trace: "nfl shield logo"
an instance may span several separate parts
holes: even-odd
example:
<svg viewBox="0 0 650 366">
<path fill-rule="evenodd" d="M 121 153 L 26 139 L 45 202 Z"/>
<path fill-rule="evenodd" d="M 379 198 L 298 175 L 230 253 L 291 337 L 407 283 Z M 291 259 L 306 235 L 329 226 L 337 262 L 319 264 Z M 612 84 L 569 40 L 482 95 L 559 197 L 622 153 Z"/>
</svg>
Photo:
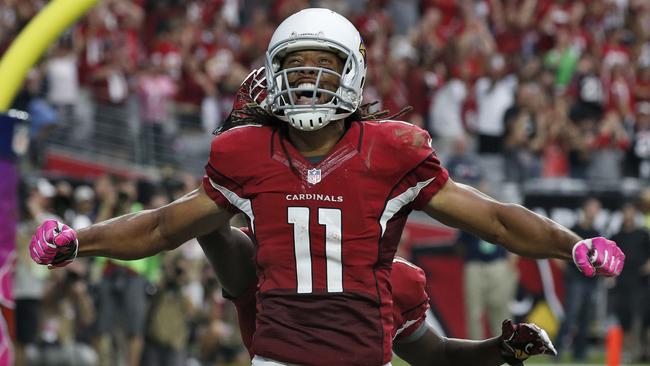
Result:
<svg viewBox="0 0 650 366">
<path fill-rule="evenodd" d="M 311 184 L 316 184 L 320 182 L 321 180 L 321 170 L 319 169 L 309 169 L 307 173 L 307 182 Z"/>
</svg>

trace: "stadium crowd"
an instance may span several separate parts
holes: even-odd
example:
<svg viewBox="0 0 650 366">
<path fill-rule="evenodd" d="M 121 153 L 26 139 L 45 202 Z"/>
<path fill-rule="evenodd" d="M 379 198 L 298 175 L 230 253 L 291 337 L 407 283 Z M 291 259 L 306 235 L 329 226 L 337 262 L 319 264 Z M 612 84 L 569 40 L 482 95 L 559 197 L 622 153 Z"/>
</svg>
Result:
<svg viewBox="0 0 650 366">
<path fill-rule="evenodd" d="M 376 108 L 397 111 L 408 104 L 414 108 L 402 118 L 429 130 L 442 161 L 454 167 L 458 179 L 472 180 L 478 174 L 494 188 L 502 182 L 523 183 L 535 178 L 567 177 L 615 185 L 627 176 L 648 183 L 650 176 L 650 2 L 642 0 L 408 0 L 279 0 L 275 1 L 201 0 L 104 0 L 57 42 L 31 73 L 14 106 L 32 114 L 32 162 L 23 182 L 19 251 L 26 249 L 35 225 L 45 217 L 59 216 L 77 229 L 119 214 L 161 205 L 196 187 L 198 178 L 178 170 L 154 182 L 105 176 L 93 182 L 40 178 L 39 163 L 48 142 L 43 127 L 57 126 L 79 142 L 92 138 L 95 126 L 111 111 L 137 105 L 134 123 L 115 126 L 115 134 L 131 134 L 145 148 L 145 164 L 174 163 L 164 156 L 184 153 L 174 141 L 188 131 L 212 132 L 229 113 L 235 90 L 250 70 L 263 65 L 266 48 L 275 26 L 288 15 L 308 6 L 328 7 L 349 17 L 362 33 L 370 66 L 364 100 L 379 102 Z M 128 359 L 130 364 L 160 364 L 181 365 L 186 358 L 205 365 L 248 357 L 239 345 L 232 307 L 224 300 L 196 242 L 161 257 L 137 262 L 81 261 L 65 269 L 49 272 L 30 263 L 27 253 L 19 253 L 16 287 L 18 339 L 23 358 L 74 359 L 80 364 L 116 365 L 113 356 Z M 0 55 L 17 34 L 47 2 L 43 0 L 4 0 L 0 5 Z M 637 267 L 646 277 L 638 286 L 650 294 L 650 266 L 640 260 Z M 650 259 L 650 247 L 638 252 Z M 650 216 L 650 202 L 645 202 L 644 213 Z M 472 171 L 472 160 L 483 174 Z"/>
</svg>

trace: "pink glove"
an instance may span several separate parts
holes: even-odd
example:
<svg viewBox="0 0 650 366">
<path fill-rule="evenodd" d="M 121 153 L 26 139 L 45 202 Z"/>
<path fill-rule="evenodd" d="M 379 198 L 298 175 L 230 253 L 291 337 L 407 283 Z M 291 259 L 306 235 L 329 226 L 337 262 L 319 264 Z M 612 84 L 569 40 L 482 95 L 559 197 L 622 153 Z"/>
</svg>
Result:
<svg viewBox="0 0 650 366">
<path fill-rule="evenodd" d="M 65 266 L 74 260 L 77 256 L 78 246 L 77 235 L 75 231 L 66 225 L 54 220 L 47 220 L 37 228 L 30 242 L 29 251 L 32 258 L 38 264 L 48 265 L 49 268 Z"/>
<path fill-rule="evenodd" d="M 534 324 L 530 323 L 514 323 L 509 319 L 505 319 L 502 324 L 502 331 L 500 348 L 502 356 L 509 365 L 515 366 L 519 366 L 523 365 L 523 361 L 531 356 L 541 354 L 558 355 L 545 330 Z"/>
<path fill-rule="evenodd" d="M 597 275 L 601 275 L 611 277 L 619 275 L 624 267 L 625 255 L 615 242 L 602 237 L 596 237 L 579 241 L 573 248 L 573 258 L 574 262 L 578 268 L 585 276 L 590 277 Z"/>
</svg>

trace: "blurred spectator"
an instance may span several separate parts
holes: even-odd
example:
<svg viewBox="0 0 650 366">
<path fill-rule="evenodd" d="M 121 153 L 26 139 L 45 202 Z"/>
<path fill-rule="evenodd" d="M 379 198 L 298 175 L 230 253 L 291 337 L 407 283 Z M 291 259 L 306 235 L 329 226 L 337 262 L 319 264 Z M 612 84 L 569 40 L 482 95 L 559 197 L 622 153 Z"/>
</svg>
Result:
<svg viewBox="0 0 650 366">
<path fill-rule="evenodd" d="M 619 25 L 612 28 L 607 31 L 607 36 L 601 52 L 602 52 L 602 58 L 603 66 L 606 71 L 618 66 L 627 66 L 630 61 L 630 51 L 624 40 L 626 36 L 626 31 L 620 23 Z"/>
<path fill-rule="evenodd" d="M 443 161 L 450 152 L 454 139 L 465 134 L 465 130 L 462 113 L 462 108 L 467 96 L 467 86 L 469 75 L 469 70 L 465 67 L 461 67 L 459 75 L 455 76 L 441 87 L 434 96 L 431 102 L 429 112 L 432 135 L 436 137 L 435 147 Z"/>
<path fill-rule="evenodd" d="M 595 301 L 593 289 L 597 286 L 597 279 L 584 276 L 574 265 L 565 264 L 564 270 L 565 302 L 564 300 L 565 315 L 554 343 L 559 353 L 570 347 L 574 361 L 584 361 L 587 355 L 588 337 L 591 329 L 590 324 L 593 318 L 595 306 Z M 594 222 L 601 209 L 601 202 L 594 198 L 587 198 L 582 205 L 580 222 L 570 230 L 584 238 L 601 236 L 599 232 L 594 228 Z"/>
<path fill-rule="evenodd" d="M 381 1 L 366 2 L 363 10 L 352 20 L 359 31 L 361 35 L 371 60 L 375 59 L 372 55 L 373 52 L 378 52 L 380 56 L 385 50 L 383 42 L 393 33 L 395 25 L 390 17 L 388 10 L 383 7 Z"/>
<path fill-rule="evenodd" d="M 457 239 L 464 261 L 464 278 L 463 282 L 464 290 L 465 315 L 468 338 L 477 340 L 482 339 L 500 334 L 501 322 L 507 318 L 512 318 L 509 308 L 509 304 L 514 298 L 518 277 L 514 257 L 509 255 L 503 247 L 487 242 L 467 232 L 461 232 Z M 484 330 L 483 315 L 487 319 L 489 326 L 489 334 L 485 334 Z"/>
<path fill-rule="evenodd" d="M 30 128 L 29 135 L 29 149 L 28 153 L 30 163 L 36 168 L 40 168 L 44 162 L 46 153 L 46 139 L 59 124 L 59 116 L 55 109 L 51 107 L 43 97 L 44 85 L 43 75 L 40 69 L 36 68 L 29 71 L 26 77 L 24 88 L 17 94 L 12 107 L 20 110 L 27 111 L 29 115 Z"/>
<path fill-rule="evenodd" d="M 568 85 L 572 79 L 580 55 L 580 51 L 572 44 L 568 30 L 564 29 L 560 29 L 557 34 L 555 46 L 545 55 L 544 60 L 545 66 L 555 71 L 556 75 L 555 84 L 558 90 L 563 91 Z"/>
<path fill-rule="evenodd" d="M 39 329 L 39 342 L 27 349 L 27 364 L 31 365 L 56 366 L 68 365 L 75 366 L 93 366 L 97 364 L 97 355 L 90 345 L 78 339 L 77 335 L 92 324 L 95 318 L 95 309 L 84 278 L 86 273 L 85 261 L 78 260 L 68 266 L 63 270 L 52 271 L 52 280 L 48 285 L 43 300 L 41 311 L 42 318 Z"/>
<path fill-rule="evenodd" d="M 642 307 L 647 299 L 647 294 L 643 293 L 648 290 L 648 280 L 650 276 L 650 235 L 646 229 L 639 225 L 639 212 L 635 203 L 629 202 L 622 206 L 623 221 L 621 230 L 616 234 L 612 238 L 626 254 L 626 264 L 620 276 L 616 278 L 616 284 L 612 290 L 613 309 L 624 331 L 624 340 L 623 344 L 624 360 L 636 362 L 641 359 L 641 333 Z"/>
<path fill-rule="evenodd" d="M 421 63 L 425 68 L 431 67 L 440 57 L 445 45 L 443 37 L 439 32 L 430 30 L 439 30 L 442 16 L 439 10 L 435 8 L 430 8 L 422 15 L 421 20 L 418 24 L 412 35 L 413 43 L 417 50 L 420 57 Z"/>
<path fill-rule="evenodd" d="M 548 107 L 548 100 L 535 82 L 526 82 L 519 86 L 516 93 L 516 99 L 514 105 L 505 111 L 503 119 L 504 129 L 503 148 L 505 160 L 505 177 L 507 181 L 520 183 L 531 178 L 539 177 L 541 173 L 541 152 L 546 141 L 546 136 L 548 119 L 545 112 Z"/>
<path fill-rule="evenodd" d="M 592 127 L 591 131 L 587 131 L 587 142 L 590 148 L 590 161 L 587 168 L 586 177 L 595 182 L 601 182 L 612 183 L 620 180 L 622 173 L 622 165 L 624 157 L 624 151 L 630 146 L 630 139 L 625 129 L 620 115 L 615 112 L 609 112 L 604 117 L 599 126 Z"/>
<path fill-rule="evenodd" d="M 112 365 L 126 361 L 127 366 L 136 366 L 140 364 L 144 342 L 145 327 L 148 302 L 146 291 L 149 282 L 156 282 L 159 274 L 159 260 L 156 256 L 143 259 L 131 261 L 108 260 L 104 258 L 99 258 L 94 262 L 101 272 L 101 279 L 98 285 L 98 302 L 96 329 L 94 345 L 100 356 L 100 365 Z M 97 182 L 96 189 L 100 202 L 100 211 L 96 221 L 103 221 L 105 216 L 112 217 L 132 212 L 136 212 L 143 208 L 143 204 L 137 201 L 137 186 L 135 180 L 124 180 L 116 185 L 107 176 Z M 114 338 L 118 329 L 123 330 L 126 337 L 118 337 Z M 118 349 L 112 349 L 113 340 Z"/>
<path fill-rule="evenodd" d="M 72 222 L 76 214 L 74 210 L 73 203 L 73 197 L 74 189 L 72 185 L 69 181 L 64 179 L 59 179 L 55 184 L 55 196 L 53 199 L 53 207 L 54 213 L 63 218 L 65 222 Z"/>
<path fill-rule="evenodd" d="M 640 192 L 639 197 L 639 208 L 643 217 L 643 221 L 642 225 L 645 229 L 650 231 L 650 187 L 646 187 Z"/>
<path fill-rule="evenodd" d="M 478 135 L 478 149 L 484 169 L 491 172 L 489 179 L 499 181 L 503 178 L 502 140 L 505 132 L 504 117 L 506 110 L 514 104 L 514 97 L 517 80 L 515 76 L 507 72 L 505 60 L 502 55 L 493 54 L 487 62 L 487 75 L 477 80 L 474 90 L 476 95 L 477 113 L 476 131 Z"/>
<path fill-rule="evenodd" d="M 632 113 L 633 98 L 632 91 L 632 81 L 625 65 L 616 64 L 607 72 L 606 70 L 603 78 L 607 94 L 607 110 L 616 112 L 623 118 L 628 120 L 633 118 Z"/>
<path fill-rule="evenodd" d="M 526 57 L 531 56 L 532 51 L 532 47 L 526 44 L 530 42 L 532 33 L 531 31 L 537 0 L 531 0 L 517 1 L 515 0 L 491 2 L 491 18 L 497 46 L 500 53 L 505 54 L 511 54 L 523 51 Z"/>
<path fill-rule="evenodd" d="M 239 59 L 245 65 L 250 65 L 254 67 L 262 66 L 264 62 L 262 57 L 274 31 L 274 26 L 270 19 L 270 15 L 265 6 L 268 6 L 268 2 L 264 2 L 264 5 L 260 4 L 256 6 L 251 7 L 251 15 L 247 18 L 248 22 L 239 30 L 240 41 L 239 48 Z"/>
<path fill-rule="evenodd" d="M 50 272 L 44 267 L 33 262 L 28 252 L 30 239 L 35 229 L 44 219 L 61 219 L 52 212 L 52 199 L 55 194 L 55 187 L 42 178 L 35 181 L 33 185 L 29 186 L 25 203 L 26 207 L 24 211 L 25 217 L 19 224 L 17 232 L 17 257 L 14 282 L 13 294 L 15 302 L 16 330 L 16 366 L 28 365 L 25 352 L 27 346 L 34 346 L 38 343 L 40 324 L 42 320 L 41 305 Z"/>
<path fill-rule="evenodd" d="M 62 124 L 70 128 L 72 132 L 72 137 L 78 140 L 84 140 L 89 138 L 92 132 L 93 126 L 93 120 L 91 115 L 85 115 L 84 112 L 90 107 L 82 105 L 83 102 L 88 102 L 82 96 L 78 72 L 78 64 L 77 51 L 74 47 L 80 47 L 80 45 L 75 45 L 73 39 L 69 38 L 65 38 L 55 45 L 45 66 L 47 82 L 47 100 L 59 113 Z"/>
<path fill-rule="evenodd" d="M 408 1 L 400 0 L 387 1 L 387 8 L 390 13 L 391 18 L 395 24 L 395 32 L 399 35 L 406 35 L 410 33 L 411 29 L 417 25 L 419 21 L 419 11 L 418 7 L 420 0 L 406 0 Z"/>
<path fill-rule="evenodd" d="M 469 1 L 461 1 L 456 5 L 461 14 L 460 30 L 452 38 L 456 52 L 455 57 L 457 62 L 466 62 L 470 64 L 472 68 L 474 78 L 478 75 L 482 69 L 481 60 L 488 59 L 496 50 L 496 43 L 492 34 L 489 30 L 486 16 L 490 8 L 482 1 L 475 2 Z"/>
<path fill-rule="evenodd" d="M 598 73 L 596 62 L 591 55 L 583 55 L 577 65 L 571 97 L 575 98 L 575 103 L 571 106 L 570 115 L 572 120 L 579 123 L 584 120 L 592 120 L 596 121 L 602 119 L 605 100 L 604 87 Z"/>
<path fill-rule="evenodd" d="M 218 111 L 209 111 L 210 103 L 216 104 L 215 98 L 217 94 L 216 84 L 209 78 L 203 67 L 201 58 L 195 57 L 186 57 L 183 61 L 181 75 L 181 80 L 177 94 L 176 101 L 177 116 L 180 126 L 186 128 L 197 128 L 204 127 L 204 132 L 211 132 L 216 128 L 219 118 Z"/>
<path fill-rule="evenodd" d="M 206 264 L 203 268 L 202 279 L 205 297 L 202 310 L 197 321 L 198 326 L 196 331 L 198 351 L 198 360 L 205 364 L 226 363 L 237 361 L 244 363 L 250 362 L 248 353 L 241 345 L 239 330 L 235 308 L 231 301 L 226 301 L 211 266 Z"/>
<path fill-rule="evenodd" d="M 157 293 L 152 300 L 148 315 L 146 338 L 146 343 L 143 355 L 142 365 L 181 366 L 186 365 L 188 341 L 190 334 L 190 324 L 194 311 L 193 305 L 188 297 L 183 293 L 182 289 L 188 282 L 188 273 L 187 262 L 180 256 L 169 255 L 163 263 L 162 280 Z"/>
<path fill-rule="evenodd" d="M 170 103 L 177 90 L 176 82 L 166 73 L 161 65 L 153 63 L 144 67 L 139 77 L 137 86 L 140 108 L 140 115 L 142 123 L 142 127 L 140 139 L 144 152 L 144 163 L 153 164 L 168 161 L 170 152 L 169 149 L 170 141 L 169 137 L 176 129 L 175 123 L 170 110 Z"/>
<path fill-rule="evenodd" d="M 635 123 L 631 140 L 631 146 L 627 153 L 626 170 L 625 175 L 628 176 L 641 178 L 645 180 L 650 180 L 650 102 L 640 102 L 636 104 L 636 114 Z"/>
<path fill-rule="evenodd" d="M 556 100 L 552 109 L 545 112 L 545 117 L 547 122 L 546 126 L 545 139 L 542 150 L 542 177 L 566 177 L 570 175 L 571 171 L 569 156 L 571 149 L 578 144 L 580 137 L 575 126 L 568 118 L 568 107 L 565 102 Z"/>
<path fill-rule="evenodd" d="M 85 185 L 81 185 L 75 188 L 73 196 L 74 204 L 74 218 L 70 221 L 72 226 L 71 227 L 77 230 L 90 226 L 94 222 L 95 212 L 95 191 L 89 186 Z"/>
<path fill-rule="evenodd" d="M 80 62 L 80 74 L 82 83 L 89 85 L 92 89 L 95 100 L 101 104 L 120 105 L 125 101 L 128 95 L 128 79 L 129 73 L 133 72 L 139 56 L 137 37 L 138 28 L 141 24 L 143 15 L 141 8 L 134 2 L 123 0 L 111 0 L 100 4 L 88 13 L 86 20 L 79 30 L 79 36 L 82 40 L 82 56 Z M 101 117 L 101 113 L 97 113 L 97 118 Z"/>
<path fill-rule="evenodd" d="M 637 76 L 634 84 L 633 93 L 636 103 L 650 102 L 650 64 L 640 63 L 635 71 Z"/>
<path fill-rule="evenodd" d="M 415 49 L 408 39 L 402 38 L 396 38 L 392 44 L 390 57 L 392 66 L 383 69 L 385 73 L 378 82 L 378 89 L 383 108 L 395 112 L 410 104 L 413 110 L 400 118 L 424 128 L 424 117 L 427 108 L 426 103 L 426 98 L 427 92 L 422 70 L 418 65 L 417 54 Z"/>
<path fill-rule="evenodd" d="M 451 153 L 446 161 L 445 165 L 451 177 L 457 182 L 470 185 L 476 188 L 480 188 L 483 178 L 483 173 L 477 156 L 472 153 L 469 145 L 470 143 L 468 136 L 460 135 L 454 142 Z"/>
</svg>

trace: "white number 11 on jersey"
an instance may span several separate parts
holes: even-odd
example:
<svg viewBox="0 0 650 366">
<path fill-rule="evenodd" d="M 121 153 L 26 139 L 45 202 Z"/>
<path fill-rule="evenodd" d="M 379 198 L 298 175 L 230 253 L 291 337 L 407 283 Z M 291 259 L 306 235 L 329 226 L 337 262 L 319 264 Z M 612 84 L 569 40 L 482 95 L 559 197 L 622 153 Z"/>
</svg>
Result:
<svg viewBox="0 0 650 366">
<path fill-rule="evenodd" d="M 327 261 L 326 273 L 327 285 L 327 291 L 331 293 L 339 292 L 343 292 L 342 255 L 341 245 L 342 241 L 341 218 L 341 211 L 338 209 L 326 208 L 318 208 L 318 224 L 325 226 L 325 250 Z M 310 248 L 310 232 L 309 227 L 310 209 L 306 207 L 288 207 L 288 223 L 292 224 L 294 229 L 294 248 L 296 263 L 297 293 L 310 293 L 313 291 L 312 286 L 312 262 Z"/>
</svg>

